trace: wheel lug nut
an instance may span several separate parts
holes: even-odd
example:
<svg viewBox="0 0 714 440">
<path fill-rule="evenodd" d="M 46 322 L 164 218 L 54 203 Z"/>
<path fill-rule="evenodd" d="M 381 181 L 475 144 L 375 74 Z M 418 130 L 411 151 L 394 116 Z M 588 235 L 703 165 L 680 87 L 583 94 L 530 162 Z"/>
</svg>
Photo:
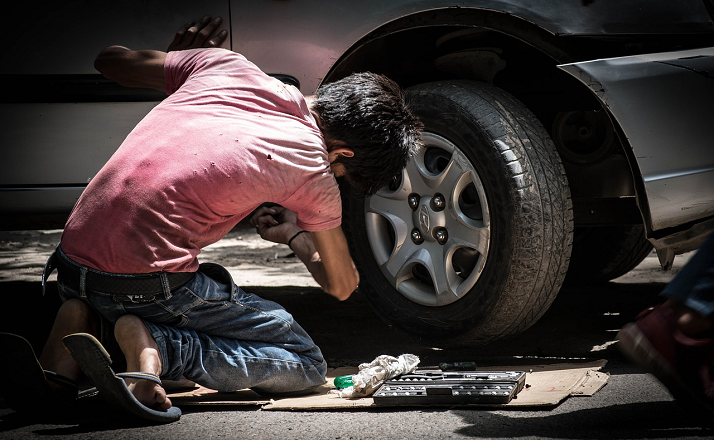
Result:
<svg viewBox="0 0 714 440">
<path fill-rule="evenodd" d="M 412 240 L 415 244 L 419 244 L 423 243 L 424 240 L 421 233 L 418 229 L 413 229 L 411 233 L 411 236 Z"/>
<path fill-rule="evenodd" d="M 433 210 L 437 212 L 444 210 L 446 203 L 446 201 L 443 195 L 437 193 L 431 200 L 431 205 Z"/>
<path fill-rule="evenodd" d="M 439 228 L 441 229 L 437 229 L 434 233 L 434 236 L 438 243 L 442 245 L 444 245 L 448 240 L 448 233 L 446 229 L 444 228 Z"/>
<path fill-rule="evenodd" d="M 419 206 L 420 196 L 416 194 L 410 194 L 408 198 L 408 202 L 409 206 L 412 210 L 416 210 Z"/>
</svg>

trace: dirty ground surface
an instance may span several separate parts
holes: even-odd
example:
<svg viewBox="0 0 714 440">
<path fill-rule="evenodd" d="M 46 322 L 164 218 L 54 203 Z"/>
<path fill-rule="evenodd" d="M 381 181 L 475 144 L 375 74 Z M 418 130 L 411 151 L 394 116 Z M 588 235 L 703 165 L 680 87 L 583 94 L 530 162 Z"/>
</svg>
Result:
<svg viewBox="0 0 714 440">
<path fill-rule="evenodd" d="M 289 412 L 230 408 L 186 409 L 180 421 L 166 426 L 132 426 L 110 421 L 92 421 L 77 425 L 39 425 L 23 419 L 0 403 L 0 438 L 240 438 L 468 438 L 619 438 L 714 438 L 714 432 L 692 419 L 658 382 L 629 363 L 616 349 L 615 333 L 644 308 L 658 302 L 657 295 L 691 255 L 677 256 L 673 271 L 662 272 L 654 253 L 632 272 L 612 282 L 595 286 L 565 287 L 551 308 L 538 323 L 521 335 L 482 347 L 448 350 L 421 345 L 378 320 L 360 293 L 341 303 L 322 293 L 297 259 L 286 246 L 264 242 L 251 229 L 237 229 L 201 254 L 201 261 L 219 263 L 227 267 L 241 287 L 284 305 L 321 346 L 330 367 L 354 366 L 383 354 L 414 353 L 422 359 L 421 365 L 433 365 L 447 361 L 474 361 L 483 366 L 543 364 L 607 359 L 604 371 L 611 375 L 607 386 L 590 398 L 570 398 L 553 409 L 530 411 L 453 410 L 416 408 L 351 411 Z M 13 331 L 27 336 L 38 351 L 43 344 L 57 306 L 55 281 L 49 283 L 47 297 L 40 296 L 39 275 L 45 260 L 58 241 L 61 231 L 0 231 L 0 294 L 4 305 L 0 310 L 0 331 Z"/>
</svg>

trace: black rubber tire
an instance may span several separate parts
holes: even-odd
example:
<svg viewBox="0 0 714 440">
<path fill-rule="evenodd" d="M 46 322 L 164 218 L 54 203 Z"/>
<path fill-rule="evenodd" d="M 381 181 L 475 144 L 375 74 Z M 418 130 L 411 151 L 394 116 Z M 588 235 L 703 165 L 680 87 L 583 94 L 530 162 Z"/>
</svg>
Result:
<svg viewBox="0 0 714 440">
<path fill-rule="evenodd" d="M 408 89 L 409 101 L 425 126 L 425 132 L 435 133 L 455 144 L 466 157 L 482 182 L 490 214 L 490 245 L 482 272 L 473 288 L 463 297 L 448 305 L 436 307 L 417 304 L 398 292 L 381 272 L 370 246 L 366 230 L 365 201 L 345 194 L 345 228 L 361 277 L 360 290 L 374 310 L 385 322 L 421 342 L 444 347 L 482 345 L 527 329 L 543 315 L 559 292 L 568 267 L 573 235 L 572 207 L 567 179 L 560 159 L 551 140 L 542 125 L 522 103 L 502 90 L 486 84 L 468 81 L 442 81 L 419 85 Z"/>
<path fill-rule="evenodd" d="M 626 225 L 622 226 L 594 227 L 584 227 L 575 229 L 572 254 L 569 268 L 565 282 L 570 285 L 583 285 L 604 283 L 624 275 L 636 267 L 651 253 L 653 246 L 646 238 L 643 225 Z"/>
</svg>

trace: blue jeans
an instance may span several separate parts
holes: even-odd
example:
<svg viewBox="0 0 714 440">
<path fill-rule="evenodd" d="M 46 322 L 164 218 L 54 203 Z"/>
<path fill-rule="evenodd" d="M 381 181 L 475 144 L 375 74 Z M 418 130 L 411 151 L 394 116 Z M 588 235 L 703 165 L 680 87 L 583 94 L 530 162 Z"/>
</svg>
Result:
<svg viewBox="0 0 714 440">
<path fill-rule="evenodd" d="M 668 298 L 676 300 L 697 311 L 707 318 L 714 319 L 714 232 L 704 242 L 682 269 L 663 290 L 662 295 Z"/>
<path fill-rule="evenodd" d="M 163 367 L 161 378 L 178 381 L 182 376 L 208 388 L 225 391 L 250 388 L 261 394 L 289 394 L 307 391 L 324 383 L 327 366 L 320 350 L 305 331 L 282 306 L 244 291 L 236 286 L 227 270 L 217 264 L 202 264 L 193 280 L 165 295 L 159 295 L 150 302 L 135 302 L 109 294 L 90 290 L 86 290 L 86 298 L 81 298 L 77 280 L 65 280 L 60 269 L 58 284 L 61 299 L 79 298 L 85 300 L 106 319 L 114 324 L 121 315 L 130 314 L 141 318 L 158 345 Z M 82 267 L 69 259 L 58 249 L 58 257 L 78 267 Z"/>
</svg>

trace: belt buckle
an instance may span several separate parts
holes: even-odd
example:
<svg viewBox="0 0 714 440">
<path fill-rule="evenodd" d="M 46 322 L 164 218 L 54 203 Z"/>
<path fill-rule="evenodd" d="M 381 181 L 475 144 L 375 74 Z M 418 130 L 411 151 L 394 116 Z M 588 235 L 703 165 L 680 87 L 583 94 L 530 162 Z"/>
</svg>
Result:
<svg viewBox="0 0 714 440">
<path fill-rule="evenodd" d="M 115 297 L 124 298 L 128 299 L 131 303 L 145 303 L 154 301 L 156 294 L 149 295 L 131 294 L 127 294 L 125 295 L 115 295 Z"/>
</svg>

